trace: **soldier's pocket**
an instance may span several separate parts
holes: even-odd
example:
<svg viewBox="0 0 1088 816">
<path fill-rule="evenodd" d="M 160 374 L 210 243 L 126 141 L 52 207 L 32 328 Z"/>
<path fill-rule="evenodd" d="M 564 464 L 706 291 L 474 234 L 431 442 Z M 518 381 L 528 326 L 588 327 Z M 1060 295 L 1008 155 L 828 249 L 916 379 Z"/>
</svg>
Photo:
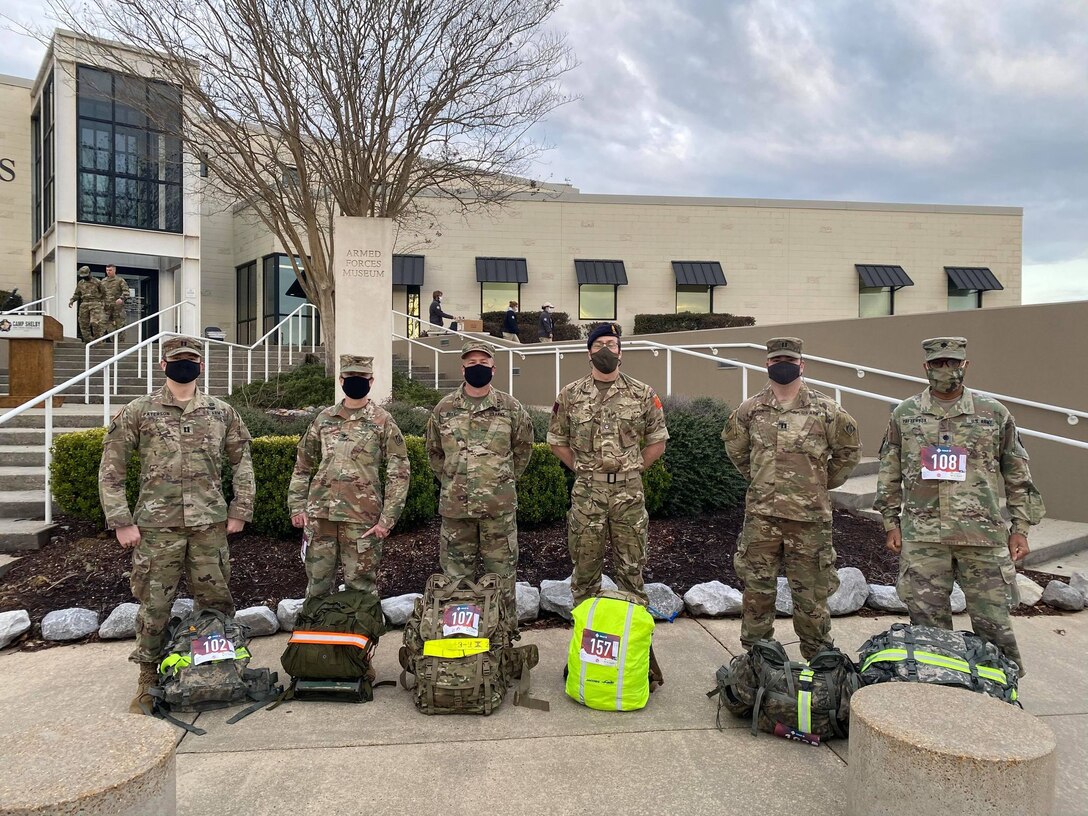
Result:
<svg viewBox="0 0 1088 816">
<path fill-rule="evenodd" d="M 1016 569 L 1010 558 L 1000 565 L 1001 576 L 1005 586 L 1007 605 L 1011 610 L 1020 604 L 1020 597 L 1016 579 Z"/>
</svg>

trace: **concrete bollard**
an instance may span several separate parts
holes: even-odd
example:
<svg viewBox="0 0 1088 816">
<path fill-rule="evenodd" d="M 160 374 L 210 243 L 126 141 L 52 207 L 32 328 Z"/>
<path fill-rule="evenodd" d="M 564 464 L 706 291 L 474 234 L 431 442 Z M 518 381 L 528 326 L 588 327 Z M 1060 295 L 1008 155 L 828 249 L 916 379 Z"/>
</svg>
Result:
<svg viewBox="0 0 1088 816">
<path fill-rule="evenodd" d="M 0 816 L 56 816 L 74 814 L 95 814 L 99 816 L 176 816 L 176 729 L 154 718 L 127 714 L 89 714 L 51 720 L 42 726 L 8 735 L 0 744 Z"/>
<path fill-rule="evenodd" d="M 918 683 L 891 682 L 863 688 L 851 698 L 847 808 L 848 816 L 949 816 L 977 816 L 1002 812 L 1019 816 L 1048 816 L 1052 808 L 1056 775 L 1055 738 L 1049 726 L 1015 706 L 969 690 Z"/>
</svg>

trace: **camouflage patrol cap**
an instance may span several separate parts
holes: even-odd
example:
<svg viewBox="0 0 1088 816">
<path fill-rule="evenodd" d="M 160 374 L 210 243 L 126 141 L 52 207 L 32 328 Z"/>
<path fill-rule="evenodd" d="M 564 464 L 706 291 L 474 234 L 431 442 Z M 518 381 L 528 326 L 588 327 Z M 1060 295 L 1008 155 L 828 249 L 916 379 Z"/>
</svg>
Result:
<svg viewBox="0 0 1088 816">
<path fill-rule="evenodd" d="M 360 374 L 373 375 L 374 371 L 373 364 L 373 356 L 367 356 L 349 355 L 345 354 L 340 356 L 340 375 L 345 376 L 352 374 Z"/>
<path fill-rule="evenodd" d="M 967 340 L 963 337 L 939 337 L 923 340 L 922 345 L 925 355 L 925 361 L 929 362 L 938 359 L 948 359 L 965 360 Z"/>
<path fill-rule="evenodd" d="M 463 358 L 472 352 L 483 352 L 494 359 L 494 350 L 492 345 L 484 341 L 478 340 L 471 340 L 466 342 L 462 345 L 461 352 L 461 357 Z"/>
<path fill-rule="evenodd" d="M 800 338 L 790 337 L 779 337 L 770 339 L 766 342 L 767 360 L 776 357 L 790 357 L 798 360 L 802 359 L 802 352 L 803 342 Z"/>
<path fill-rule="evenodd" d="M 172 337 L 164 342 L 162 346 L 162 359 L 169 361 L 183 354 L 192 354 L 202 359 L 203 355 L 203 349 L 199 341 L 193 338 L 185 337 Z"/>
<path fill-rule="evenodd" d="M 83 265 L 78 268 L 77 273 L 80 276 L 85 275 L 89 276 L 91 273 L 89 266 Z"/>
</svg>

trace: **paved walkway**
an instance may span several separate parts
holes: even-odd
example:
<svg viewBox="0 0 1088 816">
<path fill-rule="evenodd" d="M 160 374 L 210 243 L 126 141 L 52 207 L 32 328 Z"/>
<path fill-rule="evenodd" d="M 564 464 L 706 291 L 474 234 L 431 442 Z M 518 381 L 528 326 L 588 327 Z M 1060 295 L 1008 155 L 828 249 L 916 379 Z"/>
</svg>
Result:
<svg viewBox="0 0 1088 816">
<path fill-rule="evenodd" d="M 683 620 L 659 626 L 654 642 L 668 681 L 643 711 L 623 714 L 590 711 L 564 697 L 561 674 L 569 631 L 560 628 L 526 633 L 525 640 L 539 644 L 543 663 L 533 674 L 536 693 L 552 702 L 550 713 L 519 709 L 507 703 L 492 717 L 426 717 L 416 712 L 406 691 L 381 687 L 371 704 L 292 703 L 257 713 L 233 726 L 224 723 L 231 712 L 206 712 L 197 718 L 207 735 L 181 737 L 178 758 L 178 814 L 267 815 L 440 813 L 444 816 L 476 815 L 488 808 L 508 814 L 748 814 L 842 814 L 848 745 L 837 742 L 815 748 L 748 731 L 747 724 L 725 714 L 721 733 L 714 727 L 715 705 L 704 696 L 718 667 L 740 649 L 738 620 Z M 1025 707 L 1055 730 L 1059 743 L 1058 814 L 1088 816 L 1088 615 L 1014 619 L 1030 673 L 1020 686 Z M 61 714 L 125 709 L 135 681 L 135 667 L 125 662 L 130 642 L 63 647 L 39 653 L 0 653 L 0 736 Z M 835 619 L 835 634 L 840 645 L 851 650 L 900 617 Z M 378 648 L 378 678 L 396 677 L 399 633 L 393 632 Z M 254 640 L 255 665 L 277 665 L 287 635 Z M 778 620 L 778 635 L 790 641 L 789 621 Z"/>
</svg>

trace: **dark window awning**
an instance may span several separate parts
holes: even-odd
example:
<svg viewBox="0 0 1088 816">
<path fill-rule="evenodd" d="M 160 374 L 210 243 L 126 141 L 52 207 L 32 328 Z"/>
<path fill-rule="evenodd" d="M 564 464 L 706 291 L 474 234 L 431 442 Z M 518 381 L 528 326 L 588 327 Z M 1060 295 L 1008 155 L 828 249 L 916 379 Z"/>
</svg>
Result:
<svg viewBox="0 0 1088 816">
<path fill-rule="evenodd" d="M 1003 286 L 996 278 L 990 269 L 984 267 L 976 268 L 954 267 L 944 267 L 948 277 L 954 289 L 984 291 L 1003 290 Z"/>
<path fill-rule="evenodd" d="M 907 286 L 913 286 L 914 283 L 901 266 L 893 265 L 866 265 L 856 264 L 855 266 L 862 286 L 866 288 L 888 288 L 897 289 Z"/>
<path fill-rule="evenodd" d="M 720 262 L 672 261 L 672 265 L 677 285 L 691 285 L 720 286 L 727 284 Z"/>
<path fill-rule="evenodd" d="M 588 284 L 609 285 L 628 285 L 628 280 L 623 260 L 581 260 L 575 259 L 575 268 L 578 285 Z"/>
<path fill-rule="evenodd" d="M 527 283 L 527 266 L 525 258 L 510 258 L 476 257 L 476 273 L 477 281 L 481 283 Z"/>
<path fill-rule="evenodd" d="M 416 286 L 422 286 L 424 279 L 424 256 L 416 255 L 395 255 L 393 257 L 392 279 L 393 285 Z"/>
</svg>

